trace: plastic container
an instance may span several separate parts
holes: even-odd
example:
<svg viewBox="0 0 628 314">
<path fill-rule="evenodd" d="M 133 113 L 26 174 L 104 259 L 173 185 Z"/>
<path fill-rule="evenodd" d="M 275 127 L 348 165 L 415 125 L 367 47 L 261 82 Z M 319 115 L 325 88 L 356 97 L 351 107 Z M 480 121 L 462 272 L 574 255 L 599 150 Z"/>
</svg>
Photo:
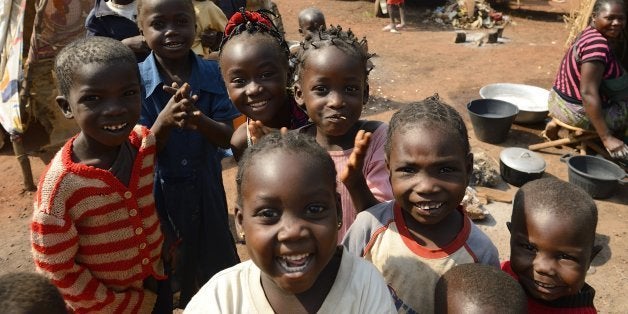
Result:
<svg viewBox="0 0 628 314">
<path fill-rule="evenodd" d="M 474 133 L 477 138 L 484 142 L 495 144 L 505 141 L 511 126 L 518 112 L 517 106 L 505 101 L 494 99 L 480 99 L 472 101 L 467 104 L 467 109 L 473 128 Z"/>
<path fill-rule="evenodd" d="M 626 185 L 628 181 L 625 181 L 626 175 L 625 171 L 612 162 L 598 157 L 586 155 L 579 155 L 573 156 L 569 154 L 561 156 L 560 160 L 567 163 L 568 167 L 568 176 L 569 182 L 582 188 L 594 198 L 599 199 L 609 198 L 614 194 L 619 184 Z"/>
</svg>

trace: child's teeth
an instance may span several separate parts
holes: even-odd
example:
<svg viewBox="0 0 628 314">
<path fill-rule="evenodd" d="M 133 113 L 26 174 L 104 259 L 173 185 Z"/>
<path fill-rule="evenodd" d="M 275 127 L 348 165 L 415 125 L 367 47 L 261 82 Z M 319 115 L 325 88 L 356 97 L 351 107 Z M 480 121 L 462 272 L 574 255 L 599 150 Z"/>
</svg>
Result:
<svg viewBox="0 0 628 314">
<path fill-rule="evenodd" d="M 125 122 L 124 124 L 116 125 L 106 126 L 102 127 L 106 130 L 115 131 L 119 130 L 123 128 L 127 125 Z"/>
<path fill-rule="evenodd" d="M 280 256 L 279 263 L 285 271 L 290 272 L 299 272 L 304 270 L 308 265 L 310 260 L 308 258 L 311 254 L 301 254 L 297 255 L 290 255 Z"/>
<path fill-rule="evenodd" d="M 300 260 L 310 255 L 308 254 L 300 254 L 298 255 L 292 255 L 282 256 L 282 258 L 292 261 L 295 261 Z"/>
</svg>

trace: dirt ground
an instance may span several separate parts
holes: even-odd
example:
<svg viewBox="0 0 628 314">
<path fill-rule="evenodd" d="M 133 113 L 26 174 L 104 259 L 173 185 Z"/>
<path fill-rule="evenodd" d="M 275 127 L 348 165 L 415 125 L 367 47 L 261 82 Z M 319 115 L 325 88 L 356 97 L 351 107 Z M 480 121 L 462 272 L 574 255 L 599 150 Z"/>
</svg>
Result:
<svg viewBox="0 0 628 314">
<path fill-rule="evenodd" d="M 435 93 L 459 110 L 469 123 L 465 105 L 471 100 L 479 98 L 478 89 L 487 84 L 501 82 L 521 83 L 550 88 L 557 68 L 565 50 L 564 43 L 568 33 L 562 15 L 578 4 L 573 0 L 561 2 L 534 0 L 521 0 L 520 6 L 515 2 L 495 7 L 511 17 L 512 23 L 506 27 L 499 43 L 479 46 L 473 43 L 454 44 L 454 30 L 448 26 L 427 22 L 425 16 L 427 7 L 408 5 L 408 27 L 398 35 L 380 31 L 388 20 L 374 17 L 372 11 L 373 3 L 365 1 L 336 1 L 276 0 L 283 17 L 288 39 L 298 40 L 296 17 L 300 9 L 315 5 L 325 13 L 328 24 L 338 24 L 368 38 L 370 52 L 377 54 L 373 59 L 375 67 L 370 76 L 371 101 L 365 107 L 365 115 L 370 119 L 388 121 L 393 110 L 409 102 L 420 100 Z M 622 186 L 612 198 L 596 202 L 599 208 L 598 243 L 605 247 L 595 260 L 586 281 L 597 290 L 595 304 L 601 313 L 623 313 L 628 307 L 626 279 L 628 275 L 628 233 L 628 188 Z M 0 274 L 13 271 L 32 271 L 28 226 L 32 210 L 33 193 L 22 191 L 22 179 L 20 169 L 9 144 L 0 149 L 0 225 L 5 231 L 1 233 L 0 250 Z M 544 125 L 513 125 L 506 142 L 496 145 L 488 144 L 476 140 L 469 122 L 472 150 L 485 153 L 498 160 L 501 149 L 512 146 L 523 147 L 542 141 L 539 135 Z M 495 243 L 503 260 L 509 258 L 508 235 L 505 223 L 509 218 L 511 207 L 505 203 L 493 203 L 486 206 L 491 216 L 479 224 Z M 25 140 L 36 181 L 49 158 L 51 151 L 41 151 L 40 147 L 45 141 L 40 128 L 35 125 L 26 133 Z M 546 175 L 567 180 L 567 166 L 559 161 L 559 156 L 572 150 L 568 147 L 545 150 L 542 155 L 547 163 Z M 224 174 L 227 195 L 230 202 L 235 199 L 234 174 L 236 169 L 232 161 L 226 160 Z M 513 194 L 517 189 L 504 183 L 503 190 Z M 248 258 L 244 248 L 238 247 L 242 257 Z"/>
</svg>

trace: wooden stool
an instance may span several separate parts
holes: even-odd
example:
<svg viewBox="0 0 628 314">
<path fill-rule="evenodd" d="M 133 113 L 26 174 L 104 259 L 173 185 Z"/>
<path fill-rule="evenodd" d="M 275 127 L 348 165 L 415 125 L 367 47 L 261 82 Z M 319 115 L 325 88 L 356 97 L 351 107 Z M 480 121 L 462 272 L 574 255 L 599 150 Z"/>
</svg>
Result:
<svg viewBox="0 0 628 314">
<path fill-rule="evenodd" d="M 567 130 L 566 134 L 561 134 L 560 129 L 558 133 L 559 139 L 537 144 L 531 145 L 527 148 L 532 151 L 540 150 L 546 148 L 572 144 L 577 144 L 580 155 L 587 155 L 587 148 L 590 148 L 607 159 L 611 157 L 605 149 L 593 141 L 599 138 L 598 134 L 594 131 L 571 126 L 555 118 L 552 118 L 552 122 L 558 125 L 558 127 Z"/>
</svg>

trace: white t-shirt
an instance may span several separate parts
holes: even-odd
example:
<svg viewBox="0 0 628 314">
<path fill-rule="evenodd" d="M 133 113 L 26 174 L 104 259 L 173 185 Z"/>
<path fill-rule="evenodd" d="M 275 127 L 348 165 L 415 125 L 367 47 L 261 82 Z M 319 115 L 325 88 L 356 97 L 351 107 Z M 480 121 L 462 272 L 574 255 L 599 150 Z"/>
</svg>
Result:
<svg viewBox="0 0 628 314">
<path fill-rule="evenodd" d="M 266 297 L 261 284 L 261 270 L 250 260 L 221 271 L 211 278 L 189 302 L 184 312 L 189 313 L 273 313 L 273 310 Z M 340 267 L 333 286 L 317 313 L 397 313 L 389 291 L 382 277 L 372 264 L 343 250 Z"/>
</svg>

